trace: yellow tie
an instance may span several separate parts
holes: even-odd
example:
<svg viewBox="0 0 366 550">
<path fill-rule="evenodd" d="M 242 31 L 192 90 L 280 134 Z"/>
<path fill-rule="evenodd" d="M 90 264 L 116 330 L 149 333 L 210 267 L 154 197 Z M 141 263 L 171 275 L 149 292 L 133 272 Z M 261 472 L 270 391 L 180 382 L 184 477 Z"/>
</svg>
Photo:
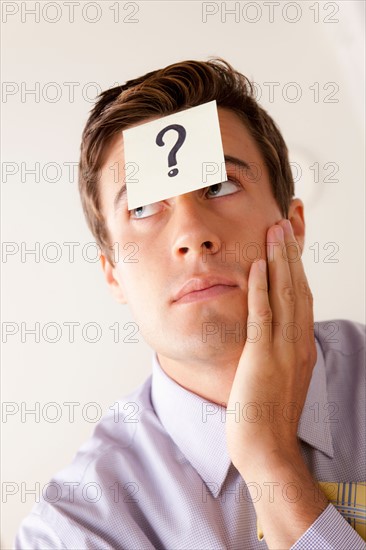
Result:
<svg viewBox="0 0 366 550">
<path fill-rule="evenodd" d="M 366 482 L 343 482 L 339 483 L 333 482 L 318 482 L 321 489 L 328 499 L 337 509 L 341 514 L 363 539 L 366 540 Z M 264 538 L 262 530 L 257 519 L 257 535 L 259 541 Z"/>
</svg>

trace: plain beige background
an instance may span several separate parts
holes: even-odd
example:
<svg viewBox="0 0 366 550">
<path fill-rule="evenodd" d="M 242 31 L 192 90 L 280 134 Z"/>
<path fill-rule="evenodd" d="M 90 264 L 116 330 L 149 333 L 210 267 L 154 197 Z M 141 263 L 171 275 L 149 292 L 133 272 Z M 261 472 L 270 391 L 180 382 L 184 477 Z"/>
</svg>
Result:
<svg viewBox="0 0 366 550">
<path fill-rule="evenodd" d="M 93 418 L 143 382 L 150 373 L 151 351 L 138 333 L 138 343 L 122 342 L 131 331 L 125 324 L 134 321 L 128 307 L 115 304 L 102 277 L 100 265 L 93 262 L 92 238 L 83 219 L 77 189 L 75 164 L 78 160 L 81 133 L 97 92 L 177 61 L 188 59 L 207 60 L 209 56 L 221 56 L 258 84 L 262 94 L 260 101 L 280 125 L 298 176 L 297 193 L 305 202 L 307 233 L 304 261 L 315 299 L 315 320 L 347 318 L 365 323 L 364 271 L 365 227 L 364 198 L 364 2 L 207 2 L 74 2 L 74 21 L 65 2 L 39 2 L 39 21 L 27 11 L 37 9 L 34 2 L 2 2 L 2 127 L 2 241 L 15 254 L 2 256 L 2 331 L 17 330 L 2 346 L 2 390 L 3 412 L 2 431 L 2 548 L 10 548 L 18 525 L 36 501 L 32 489 L 39 493 L 54 473 L 66 465 L 94 428 Z M 102 333 L 98 342 L 90 343 L 83 336 L 94 339 L 93 326 L 87 323 L 97 323 Z M 40 246 L 39 263 L 24 251 Z M 74 343 L 69 342 L 67 327 L 76 322 Z M 40 341 L 26 331 L 39 323 Z M 114 343 L 112 325 L 120 327 L 120 342 Z M 76 243 L 74 262 L 69 261 L 70 246 L 63 243 Z M 54 323 L 62 330 L 59 341 L 51 343 L 56 331 Z M 75 402 L 74 421 L 70 421 L 70 403 Z M 25 411 L 39 408 L 39 419 Z M 57 250 L 62 252 L 59 261 L 51 262 Z M 38 170 L 39 178 L 26 172 L 31 168 Z M 299 89 L 302 94 L 298 101 L 291 101 Z M 316 166 L 320 167 L 319 182 L 314 176 Z M 269 94 L 271 83 L 275 83 L 273 99 Z M 335 181 L 327 181 L 336 167 Z M 236 16 L 224 12 L 236 9 Z"/>
</svg>

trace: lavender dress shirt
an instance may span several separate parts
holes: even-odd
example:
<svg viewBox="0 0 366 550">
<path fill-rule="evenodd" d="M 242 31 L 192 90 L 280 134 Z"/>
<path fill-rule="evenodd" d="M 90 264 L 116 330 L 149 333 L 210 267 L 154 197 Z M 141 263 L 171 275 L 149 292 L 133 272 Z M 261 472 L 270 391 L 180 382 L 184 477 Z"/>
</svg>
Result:
<svg viewBox="0 0 366 550">
<path fill-rule="evenodd" d="M 72 463 L 52 479 L 42 500 L 22 522 L 15 540 L 15 549 L 66 549 L 131 550 L 170 549 L 189 550 L 238 549 L 263 550 L 267 548 L 265 539 L 258 541 L 255 509 L 247 488 L 251 480 L 244 480 L 231 462 L 227 450 L 225 432 L 225 409 L 207 401 L 180 386 L 164 373 L 154 352 L 152 362 L 152 375 L 132 393 L 113 406 L 97 425 L 93 435 L 79 450 Z M 314 477 L 319 481 L 345 482 L 365 480 L 365 327 L 358 323 L 344 320 L 316 323 L 316 342 L 318 355 L 298 430 L 303 456 Z M 365 542 L 331 502 L 293 546 L 292 550 L 356 550 L 365 548 Z"/>
</svg>

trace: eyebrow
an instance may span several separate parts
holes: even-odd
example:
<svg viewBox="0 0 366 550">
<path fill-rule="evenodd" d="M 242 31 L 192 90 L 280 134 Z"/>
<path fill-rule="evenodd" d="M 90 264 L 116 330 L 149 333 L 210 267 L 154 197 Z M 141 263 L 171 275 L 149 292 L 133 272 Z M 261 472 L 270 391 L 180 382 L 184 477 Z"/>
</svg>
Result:
<svg viewBox="0 0 366 550">
<path fill-rule="evenodd" d="M 124 182 L 121 187 L 115 196 L 114 203 L 114 212 L 116 213 L 118 208 L 122 202 L 126 202 L 127 198 L 127 188 Z M 250 170 L 249 164 L 243 160 L 233 156 L 229 155 L 224 155 L 225 163 L 230 164 L 245 170 Z"/>
</svg>

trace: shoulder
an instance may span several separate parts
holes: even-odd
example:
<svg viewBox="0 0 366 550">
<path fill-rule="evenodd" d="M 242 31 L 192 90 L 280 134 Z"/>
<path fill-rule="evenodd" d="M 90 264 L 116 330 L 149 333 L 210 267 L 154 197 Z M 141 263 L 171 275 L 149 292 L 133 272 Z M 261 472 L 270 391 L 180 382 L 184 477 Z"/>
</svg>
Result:
<svg viewBox="0 0 366 550">
<path fill-rule="evenodd" d="M 365 325 L 349 320 L 337 319 L 319 323 L 316 336 L 324 358 L 327 401 L 324 405 L 324 415 L 323 419 L 324 429 L 328 426 L 332 436 L 334 456 L 329 470 L 325 469 L 322 473 L 331 471 L 333 480 L 344 481 L 363 480 L 365 470 L 365 434 L 366 434 L 364 413 L 365 409 L 366 384 L 365 367 Z"/>
<path fill-rule="evenodd" d="M 356 355 L 362 355 L 365 349 L 366 337 L 366 326 L 361 323 L 344 319 L 335 319 L 326 321 L 316 322 L 314 326 L 315 336 L 319 343 L 324 354 L 333 353 L 337 353 L 345 357 Z"/>
<path fill-rule="evenodd" d="M 150 399 L 151 383 L 151 375 L 147 380 L 132 392 L 110 405 L 107 411 L 96 425 L 92 435 L 79 449 L 67 470 L 68 476 L 85 477 L 86 469 L 92 468 L 93 464 L 97 465 L 105 459 L 106 455 L 111 456 L 115 451 L 122 456 L 127 456 L 127 450 L 133 448 L 137 438 L 143 430 L 148 431 L 152 428 L 156 416 L 153 410 Z"/>
<path fill-rule="evenodd" d="M 14 548 L 68 548 L 85 547 L 112 548 L 121 543 L 125 544 L 133 530 L 134 521 L 131 513 L 137 501 L 133 496 L 138 489 L 137 482 L 141 470 L 146 469 L 146 465 L 140 451 L 146 437 L 155 438 L 160 426 L 150 402 L 151 376 L 135 390 L 110 406 L 107 412 L 97 424 L 91 437 L 81 446 L 70 464 L 54 476 L 43 488 L 40 501 L 23 521 L 18 531 Z M 108 539 L 111 530 L 117 531 L 117 527 L 108 526 L 106 519 L 115 516 L 117 507 L 123 518 L 123 525 L 118 527 L 120 539 L 112 542 Z"/>
<path fill-rule="evenodd" d="M 334 390 L 338 398 L 350 399 L 352 395 L 357 395 L 362 402 L 362 392 L 365 385 L 365 357 L 366 327 L 361 323 L 343 319 L 334 319 L 336 320 L 323 321 L 315 324 L 315 335 L 324 357 L 324 361 L 327 380 L 328 392 Z"/>
<path fill-rule="evenodd" d="M 335 403 L 343 420 L 338 427 L 343 429 L 350 421 L 357 422 L 359 418 L 363 418 L 362 409 L 365 404 L 366 385 L 365 356 L 365 348 L 366 326 L 360 323 L 342 319 L 320 322 L 317 331 L 316 338 L 323 354 L 328 397 L 329 401 Z"/>
</svg>

